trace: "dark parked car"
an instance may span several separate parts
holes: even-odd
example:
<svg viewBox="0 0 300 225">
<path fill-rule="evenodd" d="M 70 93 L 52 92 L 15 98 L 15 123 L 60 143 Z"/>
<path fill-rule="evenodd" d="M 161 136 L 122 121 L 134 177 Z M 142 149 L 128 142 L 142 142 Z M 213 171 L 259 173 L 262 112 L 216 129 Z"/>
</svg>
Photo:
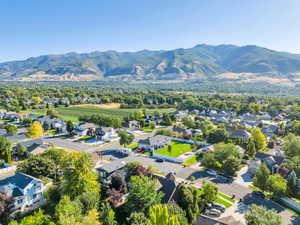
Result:
<svg viewBox="0 0 300 225">
<path fill-rule="evenodd" d="M 265 197 L 266 196 L 262 193 L 258 191 L 253 191 L 252 194 L 253 195 L 257 197 L 262 198 L 264 199 Z"/>
<path fill-rule="evenodd" d="M 161 163 L 165 161 L 164 159 L 159 158 L 155 160 L 157 161 L 155 162 L 161 162 Z"/>
</svg>

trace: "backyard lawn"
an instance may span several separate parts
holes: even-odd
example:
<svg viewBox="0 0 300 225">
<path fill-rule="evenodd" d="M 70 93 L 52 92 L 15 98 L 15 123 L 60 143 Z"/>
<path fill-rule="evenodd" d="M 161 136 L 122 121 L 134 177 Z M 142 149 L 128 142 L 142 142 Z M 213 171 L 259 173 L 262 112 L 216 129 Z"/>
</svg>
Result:
<svg viewBox="0 0 300 225">
<path fill-rule="evenodd" d="M 155 154 L 159 154 L 168 156 L 177 158 L 179 156 L 194 149 L 195 147 L 192 145 L 188 144 L 184 144 L 177 142 L 174 141 L 170 143 L 171 148 L 171 152 L 168 147 L 168 146 L 165 147 L 157 150 L 156 149 Z"/>
</svg>

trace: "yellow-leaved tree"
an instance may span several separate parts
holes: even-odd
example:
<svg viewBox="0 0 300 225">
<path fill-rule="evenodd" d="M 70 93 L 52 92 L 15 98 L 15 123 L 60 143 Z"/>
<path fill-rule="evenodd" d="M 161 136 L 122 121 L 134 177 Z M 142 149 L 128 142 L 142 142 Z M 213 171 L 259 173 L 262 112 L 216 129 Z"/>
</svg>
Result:
<svg viewBox="0 0 300 225">
<path fill-rule="evenodd" d="M 30 137 L 35 138 L 43 136 L 44 132 L 44 130 L 40 122 L 38 121 L 34 121 L 28 129 L 28 134 Z"/>
<path fill-rule="evenodd" d="M 262 149 L 266 147 L 267 141 L 266 137 L 262 132 L 260 128 L 256 127 L 257 128 L 253 128 L 251 131 L 253 139 L 253 140 L 255 144 L 256 149 Z"/>
</svg>

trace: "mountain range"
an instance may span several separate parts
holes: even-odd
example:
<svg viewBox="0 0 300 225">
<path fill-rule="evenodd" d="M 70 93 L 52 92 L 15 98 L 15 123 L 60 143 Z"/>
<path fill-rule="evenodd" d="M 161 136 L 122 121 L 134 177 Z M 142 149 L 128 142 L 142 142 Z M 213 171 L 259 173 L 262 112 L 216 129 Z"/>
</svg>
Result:
<svg viewBox="0 0 300 225">
<path fill-rule="evenodd" d="M 216 46 L 201 44 L 191 48 L 183 49 L 151 51 L 145 50 L 134 52 L 125 52 L 109 51 L 101 52 L 97 51 L 89 53 L 71 53 L 55 55 L 45 55 L 36 57 L 32 57 L 25 60 L 0 63 L 0 80 L 17 80 L 21 81 L 42 80 L 116 80 L 139 81 L 158 81 L 205 79 L 203 80 L 211 79 L 232 80 L 241 82 L 264 81 L 279 83 L 291 82 L 296 83 L 300 82 L 300 55 L 284 52 L 276 51 L 253 45 L 242 46 L 228 45 L 220 45 Z"/>
</svg>

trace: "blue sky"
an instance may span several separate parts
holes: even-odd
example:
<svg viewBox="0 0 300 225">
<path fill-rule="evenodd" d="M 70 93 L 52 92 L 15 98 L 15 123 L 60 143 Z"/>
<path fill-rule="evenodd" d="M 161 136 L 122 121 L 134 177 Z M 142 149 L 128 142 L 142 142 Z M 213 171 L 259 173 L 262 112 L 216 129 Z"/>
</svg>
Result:
<svg viewBox="0 0 300 225">
<path fill-rule="evenodd" d="M 54 54 L 70 52 L 88 52 L 97 50 L 102 51 L 106 50 L 133 51 L 144 49 L 168 49 L 192 47 L 197 44 L 203 43 L 216 45 L 225 43 L 239 45 L 254 44 L 274 49 L 300 53 L 300 0 L 295 0 L 1 0 L 0 7 L 0 61 L 15 60 L 45 54 Z"/>
</svg>

